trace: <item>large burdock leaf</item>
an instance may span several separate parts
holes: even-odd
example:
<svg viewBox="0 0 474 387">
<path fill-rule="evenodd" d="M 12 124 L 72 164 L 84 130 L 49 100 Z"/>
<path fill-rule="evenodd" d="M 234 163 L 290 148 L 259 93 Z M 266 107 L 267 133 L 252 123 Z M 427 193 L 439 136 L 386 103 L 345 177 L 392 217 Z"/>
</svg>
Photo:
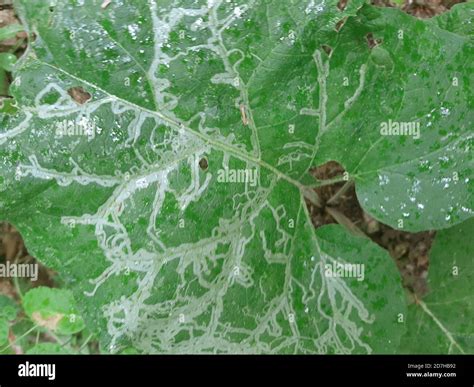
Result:
<svg viewBox="0 0 474 387">
<path fill-rule="evenodd" d="M 131 346 L 143 352 L 350 353 L 395 352 L 405 328 L 399 317 L 405 315 L 405 303 L 398 272 L 386 253 L 366 239 L 353 237 L 338 225 L 314 231 L 303 197 L 309 195 L 307 172 L 317 156 L 327 154 L 330 132 L 326 120 L 345 99 L 350 106 L 363 96 L 380 93 L 380 85 L 370 81 L 369 47 L 357 44 L 350 48 L 343 44 L 345 37 L 334 30 L 339 20 L 356 12 L 361 2 L 352 1 L 343 12 L 331 1 L 119 1 L 101 9 L 101 1 L 18 1 L 17 9 L 35 41 L 16 70 L 13 91 L 20 113 L 1 116 L 0 149 L 1 186 L 0 209 L 4 218 L 13 222 L 25 237 L 30 252 L 60 273 L 73 292 L 88 326 L 100 335 L 103 345 L 112 353 Z M 353 66 L 359 84 L 353 91 L 331 81 L 331 74 L 345 64 Z M 375 11 L 367 7 L 354 22 L 356 30 L 368 23 Z M 434 38 L 446 36 L 442 29 L 429 25 Z M 346 161 L 341 144 L 331 142 L 340 151 L 334 158 Z M 333 45 L 331 59 L 326 53 L 338 35 L 342 46 Z M 407 17 L 409 29 L 419 24 Z M 457 45 L 464 39 L 452 34 Z M 339 102 L 329 102 L 339 93 Z M 419 64 L 425 58 L 412 57 Z"/>
<path fill-rule="evenodd" d="M 401 351 L 411 353 L 474 353 L 474 328 L 472 322 L 474 318 L 474 266 L 473 262 L 474 250 L 473 245 L 469 242 L 474 232 L 474 221 L 470 220 L 452 228 L 438 233 L 430 255 L 429 282 L 431 289 L 429 294 L 409 307 L 407 323 L 408 331 L 402 342 Z"/>
<path fill-rule="evenodd" d="M 364 8 L 359 17 L 350 19 L 333 43 L 336 48 L 326 69 L 327 108 L 320 118 L 322 130 L 319 149 L 315 153 L 315 165 L 333 159 L 341 162 L 356 182 L 357 195 L 364 209 L 383 222 L 397 228 L 414 231 L 449 227 L 473 216 L 473 162 L 472 153 L 474 113 L 473 68 L 474 47 L 470 30 L 474 8 L 471 4 L 455 8 L 451 13 L 430 21 L 417 20 L 395 9 Z"/>
</svg>

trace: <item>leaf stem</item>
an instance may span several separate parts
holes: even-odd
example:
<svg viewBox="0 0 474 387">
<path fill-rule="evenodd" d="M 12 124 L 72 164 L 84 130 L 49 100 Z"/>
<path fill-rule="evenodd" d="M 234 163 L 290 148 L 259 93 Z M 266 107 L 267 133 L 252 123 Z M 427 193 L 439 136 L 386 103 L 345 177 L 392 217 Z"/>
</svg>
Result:
<svg viewBox="0 0 474 387">
<path fill-rule="evenodd" d="M 10 342 L 7 346 L 1 349 L 0 348 L 0 353 L 2 353 L 11 347 L 20 340 L 27 336 L 28 335 L 32 332 L 39 327 L 39 325 L 35 325 L 27 331 L 22 335 L 18 337 L 16 337 L 14 341 Z"/>
<path fill-rule="evenodd" d="M 79 355 L 82 351 L 87 345 L 89 343 L 93 336 L 93 334 L 90 334 L 85 341 L 81 346 L 78 351 L 79 353 Z"/>
<path fill-rule="evenodd" d="M 355 182 L 352 180 L 348 180 L 350 181 L 346 181 L 346 182 L 341 189 L 338 190 L 327 202 L 328 205 L 335 203 L 353 184 Z"/>
</svg>

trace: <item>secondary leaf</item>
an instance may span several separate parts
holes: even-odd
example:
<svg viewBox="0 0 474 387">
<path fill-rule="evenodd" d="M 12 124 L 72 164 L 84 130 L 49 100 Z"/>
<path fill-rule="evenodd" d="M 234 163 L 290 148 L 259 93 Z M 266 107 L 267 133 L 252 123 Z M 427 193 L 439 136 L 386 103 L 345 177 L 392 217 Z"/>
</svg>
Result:
<svg viewBox="0 0 474 387">
<path fill-rule="evenodd" d="M 17 315 L 18 311 L 18 307 L 13 300 L 6 296 L 4 296 L 0 295 L 0 318 L 4 318 L 9 321 L 11 321 L 15 319 Z"/>
<path fill-rule="evenodd" d="M 2 69 L 11 72 L 13 69 L 13 67 L 17 60 L 16 56 L 12 54 L 8 53 L 0 53 L 0 69 Z"/>
<path fill-rule="evenodd" d="M 23 305 L 25 312 L 37 325 L 65 335 L 76 333 L 84 329 L 84 323 L 82 317 L 79 316 L 75 306 L 75 302 L 71 293 L 67 290 L 42 287 L 38 287 L 28 291 L 24 297 L 23 301 Z"/>
<path fill-rule="evenodd" d="M 381 9 L 365 7 L 357 18 L 350 19 L 333 44 L 337 47 L 326 65 L 328 74 L 326 78 L 327 100 L 321 124 L 323 131 L 315 161 L 317 165 L 330 160 L 338 160 L 356 181 L 357 196 L 364 209 L 377 219 L 396 228 L 412 231 L 447 228 L 473 216 L 473 160 L 472 155 L 474 111 L 474 96 L 472 87 L 474 47 L 466 27 L 471 26 L 473 3 L 454 8 L 455 14 L 448 13 L 442 20 L 460 21 L 459 14 L 463 12 L 463 24 L 416 20 L 396 9 Z M 370 48 L 367 40 L 377 41 L 376 47 Z"/>
<path fill-rule="evenodd" d="M 411 353 L 474 353 L 474 330 L 472 322 L 474 318 L 474 267 L 473 263 L 474 247 L 470 240 L 474 234 L 474 220 L 469 220 L 460 225 L 438 233 L 430 254 L 429 283 L 431 290 L 427 297 L 410 306 L 407 321 L 408 331 L 402 342 L 401 351 Z"/>
<path fill-rule="evenodd" d="M 34 354 L 35 355 L 44 355 L 65 354 L 71 354 L 71 352 L 67 349 L 58 344 L 52 343 L 41 343 L 36 345 L 27 351 L 26 353 L 30 355 Z"/>
<path fill-rule="evenodd" d="M 17 314 L 17 307 L 14 301 L 9 298 L 5 296 L 0 295 L 0 349 L 8 342 L 8 337 L 10 326 L 10 322 L 16 318 Z"/>
<path fill-rule="evenodd" d="M 9 324 L 8 320 L 2 317 L 0 317 L 0 346 L 2 347 L 8 342 Z"/>
<path fill-rule="evenodd" d="M 15 37 L 17 33 L 24 31 L 24 28 L 19 24 L 11 24 L 0 28 L 0 43 L 4 40 L 6 40 Z"/>
</svg>

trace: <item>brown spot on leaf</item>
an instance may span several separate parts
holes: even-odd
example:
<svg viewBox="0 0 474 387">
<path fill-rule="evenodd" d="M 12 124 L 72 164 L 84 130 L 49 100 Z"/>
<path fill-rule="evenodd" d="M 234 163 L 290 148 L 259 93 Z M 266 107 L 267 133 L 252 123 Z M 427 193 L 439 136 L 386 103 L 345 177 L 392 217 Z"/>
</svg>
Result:
<svg viewBox="0 0 474 387">
<path fill-rule="evenodd" d="M 55 331 L 57 328 L 64 315 L 59 313 L 51 316 L 45 317 L 42 316 L 40 312 L 33 312 L 32 315 L 33 320 L 40 326 Z"/>
</svg>

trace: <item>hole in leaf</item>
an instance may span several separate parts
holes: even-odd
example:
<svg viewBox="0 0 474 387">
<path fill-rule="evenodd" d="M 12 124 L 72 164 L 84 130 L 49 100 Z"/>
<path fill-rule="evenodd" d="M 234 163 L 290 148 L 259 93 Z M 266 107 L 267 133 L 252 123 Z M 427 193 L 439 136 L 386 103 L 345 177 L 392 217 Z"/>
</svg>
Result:
<svg viewBox="0 0 474 387">
<path fill-rule="evenodd" d="M 383 248 L 387 250 L 396 263 L 401 273 L 405 287 L 417 295 L 421 297 L 427 293 L 428 289 L 426 278 L 429 262 L 428 255 L 435 235 L 433 231 L 412 233 L 395 229 L 376 220 L 363 210 L 357 198 L 354 184 L 347 181 L 341 181 L 345 173 L 344 168 L 338 163 L 333 160 L 311 170 L 312 175 L 320 181 L 328 181 L 328 183 L 315 189 L 321 203 L 321 207 L 317 207 L 307 200 L 306 202 L 314 227 L 318 228 L 328 224 L 338 223 L 351 230 L 354 234 L 366 236 Z M 330 184 L 331 180 L 338 181 Z"/>
<path fill-rule="evenodd" d="M 337 4 L 338 9 L 342 11 L 345 9 L 348 3 L 348 0 L 339 0 Z"/>
<path fill-rule="evenodd" d="M 85 104 L 87 102 L 92 98 L 91 94 L 86 91 L 81 87 L 73 87 L 68 90 L 68 93 L 74 101 L 81 105 Z"/>
<path fill-rule="evenodd" d="M 336 24 L 335 28 L 336 32 L 339 32 L 341 30 L 345 23 L 347 19 L 348 18 L 344 18 L 342 19 L 338 22 Z"/>
<path fill-rule="evenodd" d="M 208 160 L 206 158 L 202 158 L 199 162 L 199 166 L 201 169 L 202 170 L 207 170 L 209 165 L 208 164 Z"/>
<path fill-rule="evenodd" d="M 331 47 L 327 45 L 323 44 L 321 47 L 324 52 L 329 56 L 331 55 L 333 50 L 332 47 Z"/>
<path fill-rule="evenodd" d="M 381 39 L 376 39 L 372 33 L 368 33 L 366 36 L 366 40 L 369 48 L 371 49 L 381 44 L 384 41 Z"/>
</svg>

